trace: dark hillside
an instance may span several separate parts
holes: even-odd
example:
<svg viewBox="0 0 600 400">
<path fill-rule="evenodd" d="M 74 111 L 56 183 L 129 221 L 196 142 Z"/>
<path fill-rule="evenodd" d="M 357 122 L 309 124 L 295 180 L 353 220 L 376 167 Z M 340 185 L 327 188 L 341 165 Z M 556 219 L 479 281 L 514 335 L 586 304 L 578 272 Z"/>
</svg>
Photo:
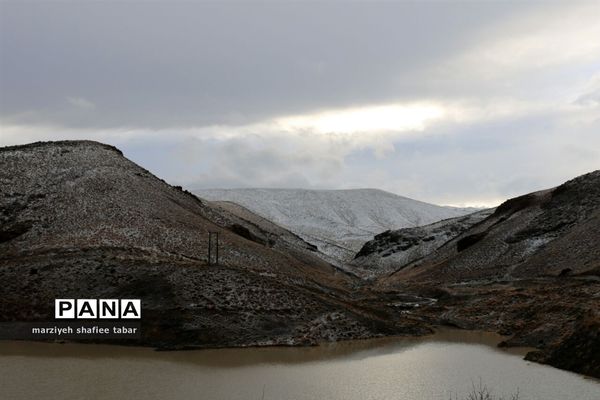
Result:
<svg viewBox="0 0 600 400">
<path fill-rule="evenodd" d="M 271 232 L 164 182 L 125 158 L 113 147 L 90 141 L 39 143 L 0 149 L 0 233 L 1 321 L 52 320 L 54 298 L 95 298 L 140 297 L 143 302 L 145 343 L 164 346 L 183 345 L 207 346 L 311 343 L 345 337 L 367 337 L 389 332 L 389 324 L 368 311 L 352 305 L 347 291 L 355 280 L 322 260 L 308 244 L 283 231 Z M 207 265 L 208 231 L 220 233 L 219 265 Z"/>
</svg>

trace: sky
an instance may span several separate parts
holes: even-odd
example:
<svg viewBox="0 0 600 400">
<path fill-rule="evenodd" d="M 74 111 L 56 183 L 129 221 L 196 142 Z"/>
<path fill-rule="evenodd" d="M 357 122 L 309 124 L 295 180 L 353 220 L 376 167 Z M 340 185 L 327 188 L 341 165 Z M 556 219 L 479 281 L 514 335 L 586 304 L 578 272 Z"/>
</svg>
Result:
<svg viewBox="0 0 600 400">
<path fill-rule="evenodd" d="M 257 187 L 327 189 L 376 188 L 432 203 L 465 206 L 493 206 L 508 198 L 557 185 L 576 176 L 600 168 L 600 2 L 557 1 L 553 2 L 451 2 L 230 2 L 102 2 L 0 1 L 0 147 L 43 140 L 90 139 L 118 146 L 126 156 L 168 182 L 191 189 Z"/>
</svg>

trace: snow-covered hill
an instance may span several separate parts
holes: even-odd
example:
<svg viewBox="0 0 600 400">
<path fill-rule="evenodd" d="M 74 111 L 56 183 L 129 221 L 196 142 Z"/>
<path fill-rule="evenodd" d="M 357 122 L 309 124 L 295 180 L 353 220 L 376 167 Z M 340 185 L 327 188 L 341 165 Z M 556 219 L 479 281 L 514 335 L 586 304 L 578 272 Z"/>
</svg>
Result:
<svg viewBox="0 0 600 400">
<path fill-rule="evenodd" d="M 441 246 L 491 215 L 495 209 L 487 209 L 463 216 L 447 219 L 423 226 L 386 231 L 375 236 L 373 240 L 368 241 L 358 253 L 352 262 L 353 270 L 356 274 L 364 278 L 372 278 L 377 276 L 391 273 L 414 261 L 429 255 Z"/>
<path fill-rule="evenodd" d="M 380 190 L 372 189 L 331 190 L 277 189 L 203 189 L 194 191 L 199 197 L 212 201 L 228 201 L 236 203 L 288 229 L 319 248 L 324 253 L 343 261 L 350 261 L 365 242 L 372 239 L 374 235 L 387 230 L 424 225 L 441 220 L 471 213 L 474 209 L 443 207 L 411 199 Z"/>
</svg>

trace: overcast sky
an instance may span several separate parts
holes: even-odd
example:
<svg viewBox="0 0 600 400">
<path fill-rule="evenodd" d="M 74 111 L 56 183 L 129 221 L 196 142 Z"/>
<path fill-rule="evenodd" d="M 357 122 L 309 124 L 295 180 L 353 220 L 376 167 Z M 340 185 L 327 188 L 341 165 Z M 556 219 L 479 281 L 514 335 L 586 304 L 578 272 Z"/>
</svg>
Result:
<svg viewBox="0 0 600 400">
<path fill-rule="evenodd" d="M 90 139 L 117 145 L 125 155 L 169 182 L 192 188 L 266 187 L 341 188 L 372 187 L 439 204 L 492 205 L 513 196 L 556 185 L 579 174 L 600 168 L 600 2 L 484 2 L 308 3 L 92 2 L 0 2 L 0 146 L 43 140 Z"/>
</svg>

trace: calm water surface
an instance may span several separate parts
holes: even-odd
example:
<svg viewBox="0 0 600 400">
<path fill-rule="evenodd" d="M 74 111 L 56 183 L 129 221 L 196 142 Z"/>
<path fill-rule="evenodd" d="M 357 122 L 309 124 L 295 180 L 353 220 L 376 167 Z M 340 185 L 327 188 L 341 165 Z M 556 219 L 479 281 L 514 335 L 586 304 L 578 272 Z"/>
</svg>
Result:
<svg viewBox="0 0 600 400">
<path fill-rule="evenodd" d="M 446 331 L 425 339 L 385 339 L 341 343 L 309 348 L 269 348 L 229 349 L 175 352 L 156 352 L 149 349 L 97 345 L 0 342 L 0 399 L 174 399 L 263 399 L 284 399 L 342 399 L 347 400 L 390 399 L 408 400 L 447 399 L 452 395 L 465 395 L 473 382 L 478 383 L 480 379 L 498 394 L 510 394 L 518 388 L 521 400 L 600 400 L 600 381 L 522 360 L 523 350 L 509 352 L 493 347 L 501 338 L 495 334 Z"/>
</svg>

